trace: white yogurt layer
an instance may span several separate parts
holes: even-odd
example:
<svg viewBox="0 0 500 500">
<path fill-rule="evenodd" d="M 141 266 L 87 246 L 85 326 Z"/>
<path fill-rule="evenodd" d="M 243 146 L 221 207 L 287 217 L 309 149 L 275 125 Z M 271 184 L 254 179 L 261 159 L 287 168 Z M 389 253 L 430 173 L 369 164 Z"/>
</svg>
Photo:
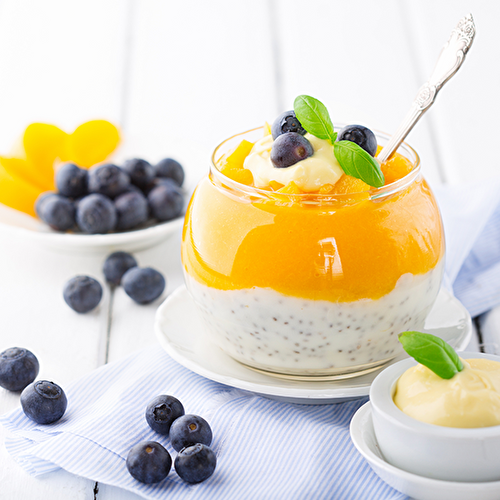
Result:
<svg viewBox="0 0 500 500">
<path fill-rule="evenodd" d="M 308 192 L 316 192 L 325 184 L 335 184 L 344 173 L 335 156 L 333 147 L 329 141 L 318 138 L 308 133 L 304 136 L 311 144 L 314 151 L 313 155 L 287 168 L 275 168 L 270 158 L 273 141 L 272 136 L 268 135 L 257 141 L 244 162 L 244 167 L 252 172 L 254 183 L 256 187 L 260 188 L 269 186 L 270 181 L 275 181 L 285 185 L 292 181 L 302 190 Z"/>
<path fill-rule="evenodd" d="M 323 300 L 309 300 L 284 295 L 271 289 L 257 288 L 226 291 L 208 287 L 186 275 L 187 286 L 196 303 L 208 332 L 223 350 L 239 361 L 264 370 L 301 375 L 340 372 L 391 359 L 403 350 L 397 338 L 400 332 L 421 329 L 438 293 L 442 276 L 442 260 L 434 269 L 423 275 L 406 274 L 401 277 L 392 291 L 378 300 L 364 299 L 352 302 L 331 302 Z"/>
</svg>

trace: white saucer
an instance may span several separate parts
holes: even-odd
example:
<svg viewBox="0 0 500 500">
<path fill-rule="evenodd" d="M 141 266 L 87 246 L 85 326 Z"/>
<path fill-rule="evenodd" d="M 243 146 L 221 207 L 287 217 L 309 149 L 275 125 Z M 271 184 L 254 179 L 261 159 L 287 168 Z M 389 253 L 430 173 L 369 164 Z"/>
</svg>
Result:
<svg viewBox="0 0 500 500">
<path fill-rule="evenodd" d="M 155 331 L 159 342 L 169 355 L 183 366 L 204 377 L 227 385 L 283 401 L 306 404 L 325 404 L 336 403 L 367 396 L 370 385 L 379 371 L 353 378 L 335 381 L 297 381 L 282 379 L 254 371 L 236 361 L 215 345 L 205 333 L 204 326 L 185 286 L 181 286 L 171 294 L 159 308 L 156 314 Z M 471 318 L 464 306 L 448 292 L 442 288 L 435 304 L 426 321 L 425 331 L 441 337 L 457 350 L 463 350 L 468 344 L 472 333 Z M 408 356 L 404 354 L 392 361 L 395 362 Z"/>
<path fill-rule="evenodd" d="M 40 221 L 28 215 L 0 204 L 0 228 L 20 236 L 24 236 L 34 241 L 37 245 L 41 245 L 52 250 L 64 251 L 99 252 L 118 250 L 132 252 L 137 251 L 157 245 L 178 230 L 183 225 L 183 216 L 168 222 L 159 223 L 145 228 L 115 233 L 90 235 L 84 234 L 63 233 L 55 231 Z"/>
<path fill-rule="evenodd" d="M 383 457 L 376 439 L 372 422 L 371 404 L 368 402 L 359 409 L 351 420 L 350 429 L 351 438 L 359 453 L 366 459 L 373 470 L 382 480 L 397 490 L 417 500 L 498 500 L 500 496 L 500 481 L 475 483 L 455 482 L 432 479 L 407 472 L 387 463 Z"/>
</svg>

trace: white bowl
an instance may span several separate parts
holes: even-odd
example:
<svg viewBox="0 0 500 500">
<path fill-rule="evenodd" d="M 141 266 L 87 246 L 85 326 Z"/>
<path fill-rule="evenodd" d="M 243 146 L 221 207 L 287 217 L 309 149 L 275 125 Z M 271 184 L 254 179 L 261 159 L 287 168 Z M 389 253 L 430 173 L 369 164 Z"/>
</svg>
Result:
<svg viewBox="0 0 500 500">
<path fill-rule="evenodd" d="M 25 237 L 31 240 L 36 244 L 56 251 L 101 252 L 110 252 L 119 250 L 132 252 L 155 246 L 173 234 L 182 226 L 184 218 L 183 216 L 168 222 L 159 223 L 145 228 L 115 233 L 88 235 L 90 234 L 65 233 L 55 231 L 40 221 L 28 215 L 0 204 L 0 228 L 3 232 L 18 236 Z"/>
<path fill-rule="evenodd" d="M 482 482 L 500 480 L 500 426 L 468 429 L 444 427 L 421 422 L 405 414 L 395 405 L 393 398 L 397 380 L 409 368 L 417 364 L 412 358 L 398 362 L 382 371 L 375 379 L 370 389 L 370 396 L 375 434 L 382 453 L 387 462 L 406 471 L 430 478 L 452 481 L 467 482 Z M 471 352 L 458 353 L 463 358 L 485 358 L 500 362 L 500 356 Z"/>
</svg>

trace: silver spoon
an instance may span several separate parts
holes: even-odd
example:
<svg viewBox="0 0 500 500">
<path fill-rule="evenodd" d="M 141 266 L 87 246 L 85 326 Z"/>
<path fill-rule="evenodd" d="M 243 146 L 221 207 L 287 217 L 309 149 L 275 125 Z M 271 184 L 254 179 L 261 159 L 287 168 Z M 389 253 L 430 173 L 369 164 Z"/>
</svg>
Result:
<svg viewBox="0 0 500 500">
<path fill-rule="evenodd" d="M 437 94 L 446 82 L 456 73 L 463 63 L 465 56 L 472 44 L 476 31 L 474 22 L 471 14 L 462 18 L 452 32 L 448 42 L 444 45 L 432 74 L 428 81 L 421 87 L 407 115 L 397 130 L 377 156 L 377 159 L 382 163 L 386 161 L 390 156 L 399 146 L 421 117 L 433 104 Z"/>
</svg>

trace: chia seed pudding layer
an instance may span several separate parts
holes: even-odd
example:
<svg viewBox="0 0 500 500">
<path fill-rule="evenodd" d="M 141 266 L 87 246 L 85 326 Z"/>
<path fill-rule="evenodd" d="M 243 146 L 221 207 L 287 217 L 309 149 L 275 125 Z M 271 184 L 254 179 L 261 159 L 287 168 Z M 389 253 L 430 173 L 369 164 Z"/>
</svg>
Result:
<svg viewBox="0 0 500 500">
<path fill-rule="evenodd" d="M 250 289 L 234 290 L 221 290 L 205 286 L 186 274 L 187 287 L 197 306 L 208 334 L 230 356 L 243 363 L 262 370 L 286 374 L 309 375 L 361 371 L 368 366 L 397 356 L 403 350 L 397 336 L 404 331 L 423 329 L 425 320 L 438 294 L 442 277 L 443 263 L 443 258 L 433 269 L 422 275 L 403 274 L 393 290 L 377 300 L 363 299 L 352 302 L 333 302 L 322 300 L 310 300 L 281 294 L 272 289 L 255 287 Z"/>
</svg>

